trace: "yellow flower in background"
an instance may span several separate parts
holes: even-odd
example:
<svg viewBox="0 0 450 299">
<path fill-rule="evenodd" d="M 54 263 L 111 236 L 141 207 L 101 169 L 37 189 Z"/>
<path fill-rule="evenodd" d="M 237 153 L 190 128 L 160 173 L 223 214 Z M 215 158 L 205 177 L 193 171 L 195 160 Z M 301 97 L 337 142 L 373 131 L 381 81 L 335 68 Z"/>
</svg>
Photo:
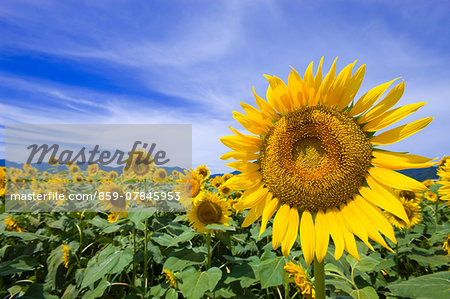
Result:
<svg viewBox="0 0 450 299">
<path fill-rule="evenodd" d="M 78 165 L 77 165 L 69 164 L 71 165 L 67 165 L 69 171 L 72 176 L 80 172 L 80 169 Z"/>
<path fill-rule="evenodd" d="M 421 209 L 418 203 L 408 200 L 404 198 L 399 198 L 407 215 L 409 221 L 405 221 L 392 213 L 385 211 L 386 216 L 390 223 L 394 226 L 398 228 L 408 228 L 408 229 L 418 224 L 421 220 Z"/>
<path fill-rule="evenodd" d="M 154 164 L 153 159 L 150 154 L 146 151 L 140 149 L 136 151 L 131 153 L 130 154 L 126 161 L 127 162 L 123 169 L 123 173 L 124 177 L 129 178 L 134 178 L 138 180 L 147 180 L 151 178 L 156 168 Z"/>
<path fill-rule="evenodd" d="M 442 246 L 442 247 L 446 252 L 447 250 L 447 254 L 450 254 L 450 235 L 448 235 L 446 240 L 444 242 Z"/>
<path fill-rule="evenodd" d="M 222 177 L 224 183 L 225 182 L 229 179 L 233 177 L 233 174 L 229 173 L 226 173 L 228 174 L 224 174 Z"/>
<path fill-rule="evenodd" d="M 446 201 L 450 201 L 450 156 L 446 156 L 440 161 L 439 166 L 437 171 L 437 175 L 441 178 L 438 182 L 438 183 L 443 185 L 439 188 L 438 192 L 440 196 L 440 200 Z"/>
<path fill-rule="evenodd" d="M 10 216 L 7 217 L 7 218 L 3 220 L 6 225 L 6 230 L 8 231 L 19 232 L 23 232 L 23 230 L 17 222 Z"/>
<path fill-rule="evenodd" d="M 53 156 L 49 158 L 48 163 L 49 165 L 53 166 L 57 166 L 59 162 L 57 158 Z"/>
<path fill-rule="evenodd" d="M 63 257 L 62 258 L 63 264 L 65 268 L 68 268 L 69 262 L 69 247 L 65 244 L 60 245 L 62 246 Z"/>
<path fill-rule="evenodd" d="M 119 175 L 116 171 L 109 171 L 107 175 L 109 179 L 113 180 L 118 179 Z"/>
<path fill-rule="evenodd" d="M 203 196 L 203 192 L 206 180 L 196 172 L 191 169 L 189 171 L 187 170 L 184 171 L 184 175 L 180 175 L 179 180 L 175 183 L 174 188 L 174 192 L 179 192 L 180 198 L 180 204 L 185 207 L 190 208 L 192 204 Z"/>
<path fill-rule="evenodd" d="M 436 183 L 431 179 L 428 179 L 422 182 L 427 188 L 429 188 Z"/>
<path fill-rule="evenodd" d="M 80 172 L 77 172 L 72 174 L 72 181 L 78 183 L 84 182 L 85 180 L 85 179 L 84 175 Z"/>
<path fill-rule="evenodd" d="M 163 269 L 163 275 L 164 275 L 166 279 L 166 283 L 170 284 L 173 288 L 177 288 L 177 284 L 175 275 L 174 274 L 174 273 L 169 270 L 165 269 Z"/>
<path fill-rule="evenodd" d="M 242 103 L 242 107 L 246 113 L 233 112 L 233 117 L 253 135 L 245 135 L 230 127 L 235 135 L 223 137 L 221 141 L 233 150 L 220 158 L 238 160 L 227 165 L 241 173 L 228 180 L 225 184 L 235 190 L 246 190 L 236 208 L 250 210 L 242 226 L 247 227 L 262 216 L 260 233 L 264 232 L 270 218 L 277 212 L 274 218 L 272 243 L 274 249 L 281 248 L 283 254 L 287 257 L 299 233 L 305 260 L 309 265 L 315 255 L 320 263 L 326 255 L 330 235 L 335 245 L 335 258 L 339 259 L 345 250 L 359 260 L 354 234 L 370 247 L 369 238 L 392 251 L 379 232 L 396 242 L 393 229 L 385 217 L 381 209 L 391 213 L 409 224 L 409 219 L 402 205 L 391 188 L 413 191 L 423 191 L 427 188 L 421 183 L 396 171 L 401 169 L 426 168 L 436 164 L 431 159 L 415 155 L 380 150 L 377 146 L 395 143 L 421 130 L 431 122 L 431 117 L 418 120 L 378 134 L 376 132 L 389 126 L 418 110 L 425 102 L 390 109 L 400 100 L 404 90 L 404 82 L 397 84 L 380 102 L 376 103 L 395 80 L 380 85 L 363 94 L 358 100 L 353 101 L 362 82 L 365 70 L 364 64 L 353 73 L 354 63 L 347 66 L 336 76 L 336 59 L 327 75 L 323 79 L 321 59 L 317 73 L 313 75 L 311 62 L 302 78 L 294 69 L 290 74 L 287 85 L 275 76 L 266 76 L 269 82 L 265 100 L 254 93 L 258 108 Z"/>
<path fill-rule="evenodd" d="M 99 168 L 98 164 L 89 164 L 87 168 L 88 175 L 92 176 L 96 175 L 99 170 Z"/>
<path fill-rule="evenodd" d="M 424 193 L 424 198 L 432 202 L 436 202 L 436 201 L 438 198 L 437 194 L 431 191 L 427 191 L 425 192 Z"/>
<path fill-rule="evenodd" d="M 296 286 L 301 292 L 303 296 L 303 298 L 315 298 L 315 292 L 314 288 L 312 284 L 308 278 L 306 271 L 300 266 L 296 264 L 291 261 L 288 261 L 284 267 L 284 270 L 288 272 L 289 273 L 289 277 L 292 277 Z"/>
<path fill-rule="evenodd" d="M 209 192 L 205 192 L 203 196 L 199 199 L 194 202 L 192 207 L 192 211 L 187 213 L 190 224 L 197 232 L 213 232 L 213 230 L 207 229 L 204 227 L 209 224 L 223 224 L 227 225 L 231 218 L 230 217 L 231 212 L 229 211 L 228 204 L 225 200 L 223 200 L 215 193 Z"/>
<path fill-rule="evenodd" d="M 178 178 L 182 175 L 181 172 L 177 171 L 178 170 L 174 170 L 171 172 L 171 176 L 174 178 Z"/>
<path fill-rule="evenodd" d="M 119 213 L 115 212 L 108 214 L 108 218 L 107 219 L 109 223 L 113 223 L 117 221 L 119 218 Z"/>
<path fill-rule="evenodd" d="M 5 194 L 6 184 L 6 178 L 5 167 L 0 167 L 0 196 L 3 196 Z"/>
<path fill-rule="evenodd" d="M 158 168 L 154 173 L 153 176 L 153 180 L 156 181 L 163 181 L 167 179 L 167 174 L 166 170 L 162 168 Z"/>
<path fill-rule="evenodd" d="M 205 165 L 200 165 L 202 166 L 198 166 L 195 170 L 195 172 L 196 172 L 200 175 L 205 179 L 208 179 L 210 175 L 210 172 L 207 166 Z"/>
<path fill-rule="evenodd" d="M 215 187 L 218 188 L 219 188 L 220 185 L 224 182 L 222 177 L 218 176 L 213 177 L 215 178 L 210 179 L 210 184 Z"/>
<path fill-rule="evenodd" d="M 128 202 L 126 199 L 125 190 L 123 186 L 118 184 L 114 182 L 105 182 L 101 184 L 97 190 L 99 195 L 100 204 L 110 212 L 118 212 L 125 213 L 128 208 Z"/>
<path fill-rule="evenodd" d="M 229 187 L 225 185 L 220 185 L 222 186 L 219 186 L 218 190 L 221 195 L 225 197 L 227 197 L 231 194 L 233 190 L 229 188 Z"/>
</svg>

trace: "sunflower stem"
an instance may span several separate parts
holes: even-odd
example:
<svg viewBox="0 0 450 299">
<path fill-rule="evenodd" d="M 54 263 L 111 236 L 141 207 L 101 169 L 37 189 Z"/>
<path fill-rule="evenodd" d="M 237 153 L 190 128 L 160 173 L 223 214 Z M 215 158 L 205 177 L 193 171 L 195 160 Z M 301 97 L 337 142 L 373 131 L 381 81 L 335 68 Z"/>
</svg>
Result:
<svg viewBox="0 0 450 299">
<path fill-rule="evenodd" d="M 437 199 L 436 198 L 435 214 L 435 225 L 437 230 L 438 222 L 438 214 L 439 204 L 439 200 Z"/>
<path fill-rule="evenodd" d="M 325 297 L 325 279 L 324 262 L 318 262 L 317 258 L 314 258 L 314 269 L 315 289 L 316 299 L 324 299 Z"/>
<path fill-rule="evenodd" d="M 206 270 L 208 270 L 211 266 L 211 257 L 212 253 L 211 248 L 211 233 L 208 231 L 206 234 L 206 239 L 207 253 L 207 257 Z"/>
<path fill-rule="evenodd" d="M 148 272 L 148 224 L 148 218 L 146 218 L 145 221 L 145 230 L 144 235 L 145 233 L 144 240 L 144 283 L 144 294 L 147 294 L 147 289 L 148 283 L 147 279 L 148 275 L 147 270 Z"/>
</svg>

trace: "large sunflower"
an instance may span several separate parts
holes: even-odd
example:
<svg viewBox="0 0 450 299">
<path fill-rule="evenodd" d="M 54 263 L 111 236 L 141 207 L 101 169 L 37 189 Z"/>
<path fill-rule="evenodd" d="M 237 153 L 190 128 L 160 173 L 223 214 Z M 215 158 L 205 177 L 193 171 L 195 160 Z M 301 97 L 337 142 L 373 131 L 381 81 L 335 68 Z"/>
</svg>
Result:
<svg viewBox="0 0 450 299">
<path fill-rule="evenodd" d="M 429 124 L 432 118 L 424 118 L 378 134 L 376 132 L 400 120 L 419 109 L 424 103 L 412 104 L 392 109 L 404 92 L 404 83 L 400 82 L 377 104 L 373 106 L 395 80 L 380 85 L 368 91 L 358 101 L 353 101 L 363 79 L 366 66 L 362 66 L 352 74 L 355 63 L 348 65 L 336 77 L 336 59 L 327 75 L 322 79 L 322 59 L 314 77 L 311 63 L 302 78 L 294 69 L 289 75 L 288 85 L 275 76 L 266 76 L 269 84 L 265 100 L 254 93 L 258 109 L 247 104 L 241 104 L 246 114 L 233 112 L 234 118 L 250 132 L 256 135 L 245 135 L 232 128 L 235 135 L 223 137 L 221 141 L 233 150 L 220 158 L 239 160 L 226 164 L 242 173 L 228 180 L 225 184 L 234 190 L 246 190 L 236 208 L 250 210 L 242 226 L 246 227 L 262 216 L 260 234 L 264 231 L 270 218 L 277 212 L 274 218 L 272 243 L 274 250 L 280 246 L 284 255 L 288 256 L 300 230 L 300 239 L 304 256 L 309 265 L 315 255 L 320 263 L 326 254 L 330 235 L 335 245 L 335 258 L 339 259 L 344 250 L 359 259 L 354 234 L 371 248 L 368 237 L 391 250 L 379 232 L 396 242 L 393 230 L 380 208 L 393 214 L 408 223 L 408 217 L 401 203 L 394 194 L 392 188 L 414 191 L 426 190 L 423 184 L 395 171 L 402 169 L 428 167 L 435 164 L 431 159 L 415 155 L 381 150 L 375 146 L 395 143 L 419 131 Z"/>
</svg>

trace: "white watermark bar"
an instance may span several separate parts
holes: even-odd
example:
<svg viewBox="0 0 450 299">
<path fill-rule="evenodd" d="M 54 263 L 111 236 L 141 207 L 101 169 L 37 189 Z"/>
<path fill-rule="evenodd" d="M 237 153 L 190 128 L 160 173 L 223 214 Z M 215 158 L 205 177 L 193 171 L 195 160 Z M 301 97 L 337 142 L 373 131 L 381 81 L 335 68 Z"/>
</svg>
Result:
<svg viewBox="0 0 450 299">
<path fill-rule="evenodd" d="M 37 125 L 22 124 L 5 126 L 5 153 L 6 179 L 5 202 L 7 211 L 22 212 L 108 212 L 125 213 L 131 209 L 150 209 L 162 212 L 180 212 L 191 209 L 192 199 L 190 170 L 192 166 L 192 126 L 188 124 L 141 124 L 137 125 L 102 124 L 98 125 L 88 124 Z"/>
</svg>

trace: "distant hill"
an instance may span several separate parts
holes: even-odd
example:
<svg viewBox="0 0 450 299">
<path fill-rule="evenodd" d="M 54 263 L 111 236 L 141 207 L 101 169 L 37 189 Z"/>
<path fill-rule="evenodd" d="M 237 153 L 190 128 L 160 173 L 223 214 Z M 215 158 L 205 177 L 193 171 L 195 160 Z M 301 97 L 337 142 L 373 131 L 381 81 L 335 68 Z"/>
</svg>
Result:
<svg viewBox="0 0 450 299">
<path fill-rule="evenodd" d="M 436 172 L 438 167 L 429 167 L 431 168 L 418 169 L 414 169 L 400 170 L 399 172 L 415 179 L 419 181 L 423 181 L 427 179 L 438 179 Z M 51 166 L 46 163 L 41 164 L 32 164 L 33 168 L 34 167 L 41 171 L 44 171 L 51 167 Z M 120 172 L 123 167 L 117 167 L 101 166 L 100 164 L 100 169 L 107 171 L 115 171 Z M 179 167 L 162 167 L 170 174 L 173 170 L 182 171 L 184 170 Z M 9 165 L 16 168 L 22 168 L 24 164 L 20 164 L 13 162 L 8 162 Z M 5 159 L 0 159 L 0 166 L 5 166 Z M 87 169 L 87 164 L 85 164 L 80 166 L 80 169 L 85 170 Z M 211 174 L 210 177 L 221 176 L 224 174 L 220 173 L 218 174 Z M 235 175 L 241 173 L 238 171 L 230 172 Z"/>
</svg>

